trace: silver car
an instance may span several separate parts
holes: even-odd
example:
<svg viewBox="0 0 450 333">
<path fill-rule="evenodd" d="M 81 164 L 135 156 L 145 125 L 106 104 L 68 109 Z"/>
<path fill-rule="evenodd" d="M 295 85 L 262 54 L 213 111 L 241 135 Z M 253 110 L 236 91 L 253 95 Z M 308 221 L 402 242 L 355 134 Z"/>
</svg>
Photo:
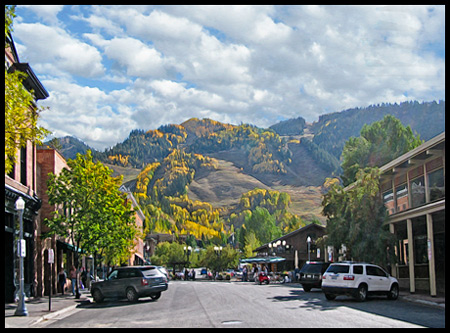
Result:
<svg viewBox="0 0 450 333">
<path fill-rule="evenodd" d="M 132 266 L 128 267 L 121 267 L 114 270 L 110 273 L 106 280 L 92 283 L 91 288 L 91 294 L 97 303 L 102 302 L 106 298 L 126 298 L 131 302 L 137 302 L 140 297 L 150 297 L 154 300 L 156 300 L 161 296 L 161 292 L 168 289 L 168 282 L 167 277 L 154 266 Z"/>
</svg>

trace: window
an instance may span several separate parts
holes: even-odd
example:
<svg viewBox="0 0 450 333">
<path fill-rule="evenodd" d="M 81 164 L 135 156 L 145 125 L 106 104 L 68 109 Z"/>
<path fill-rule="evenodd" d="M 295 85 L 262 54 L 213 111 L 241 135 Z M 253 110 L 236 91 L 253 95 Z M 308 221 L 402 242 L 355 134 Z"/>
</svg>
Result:
<svg viewBox="0 0 450 333">
<path fill-rule="evenodd" d="M 327 272 L 330 273 L 336 273 L 334 274 L 341 273 L 349 273 L 349 265 L 332 265 L 328 268 Z"/>
<path fill-rule="evenodd" d="M 424 178 L 425 177 L 421 176 L 417 178 L 416 178 L 411 181 L 411 189 L 412 207 L 416 207 L 421 205 L 425 203 L 425 193 Z"/>
<path fill-rule="evenodd" d="M 108 280 L 117 279 L 118 277 L 118 271 L 116 270 L 112 272 L 111 272 L 109 276 L 108 275 Z"/>
<path fill-rule="evenodd" d="M 127 278 L 140 277 L 141 275 L 134 269 L 122 269 L 124 270 L 119 270 L 118 274 L 118 278 L 121 279 Z"/>
<path fill-rule="evenodd" d="M 407 265 L 408 263 L 408 245 L 407 228 L 406 221 L 401 221 L 403 222 L 396 223 L 394 227 L 395 229 L 395 233 L 397 237 L 398 241 L 396 251 L 399 263 L 399 265 Z"/>
<path fill-rule="evenodd" d="M 24 185 L 26 186 L 27 184 L 27 174 L 26 155 L 26 147 L 22 147 L 20 151 L 20 182 Z"/>
<path fill-rule="evenodd" d="M 355 265 L 354 267 L 353 265 L 353 274 L 363 274 L 363 266 L 359 265 Z"/>
<path fill-rule="evenodd" d="M 373 266 L 366 266 L 367 275 L 377 276 L 381 276 L 386 277 L 387 275 L 383 270 L 377 267 Z"/>
<path fill-rule="evenodd" d="M 445 196 L 445 192 L 444 173 L 443 168 L 441 168 L 429 173 L 428 175 L 429 193 L 430 197 L 430 201 L 432 201 L 446 197 Z"/>
<path fill-rule="evenodd" d="M 414 256 L 416 264 L 424 264 L 428 263 L 427 250 L 427 236 L 425 235 L 420 235 L 415 237 L 414 238 Z"/>
<path fill-rule="evenodd" d="M 413 234 L 414 246 L 414 256 L 415 264 L 424 264 L 428 263 L 427 235 L 426 220 L 426 216 L 421 216 L 416 218 L 412 219 Z"/>
<path fill-rule="evenodd" d="M 396 187 L 397 207 L 397 212 L 399 212 L 405 210 L 409 208 L 408 201 L 408 188 L 406 183 L 405 183 Z"/>
<path fill-rule="evenodd" d="M 389 214 L 393 214 L 395 211 L 395 204 L 393 198 L 393 192 L 392 188 L 388 190 L 384 192 L 383 193 L 383 201 L 387 211 L 388 211 Z"/>
</svg>

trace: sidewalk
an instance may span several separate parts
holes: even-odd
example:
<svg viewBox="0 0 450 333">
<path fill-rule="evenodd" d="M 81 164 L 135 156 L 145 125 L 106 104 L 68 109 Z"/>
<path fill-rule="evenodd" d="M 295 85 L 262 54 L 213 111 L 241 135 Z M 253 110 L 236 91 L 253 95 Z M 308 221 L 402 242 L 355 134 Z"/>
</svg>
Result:
<svg viewBox="0 0 450 333">
<path fill-rule="evenodd" d="M 422 293 L 418 293 L 412 294 L 407 291 L 404 291 L 400 290 L 400 292 L 399 299 L 417 303 L 422 304 L 433 306 L 441 308 L 445 310 L 445 296 L 443 295 L 438 295 L 435 297 L 433 297 L 428 294 Z"/>
<path fill-rule="evenodd" d="M 14 314 L 17 307 L 17 303 L 5 303 L 5 328 L 23 328 L 32 327 L 44 320 L 47 320 L 73 310 L 79 305 L 85 302 L 90 302 L 91 300 L 90 292 L 87 290 L 80 290 L 81 295 L 80 299 L 76 299 L 70 293 L 63 295 L 58 294 L 51 297 L 51 311 L 49 311 L 49 297 L 47 296 L 40 298 L 31 298 L 25 302 L 28 313 L 28 316 L 15 316 Z"/>
</svg>

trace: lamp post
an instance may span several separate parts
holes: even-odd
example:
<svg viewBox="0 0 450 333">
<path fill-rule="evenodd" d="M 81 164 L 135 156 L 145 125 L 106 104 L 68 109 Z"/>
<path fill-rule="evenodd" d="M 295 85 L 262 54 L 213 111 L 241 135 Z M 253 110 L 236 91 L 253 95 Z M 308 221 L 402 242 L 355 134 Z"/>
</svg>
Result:
<svg viewBox="0 0 450 333">
<path fill-rule="evenodd" d="M 221 245 L 220 247 L 214 246 L 214 250 L 216 254 L 218 257 L 218 269 L 220 272 L 221 268 L 221 263 L 220 258 L 222 249 L 223 249 Z"/>
<path fill-rule="evenodd" d="M 191 253 L 192 249 L 192 247 L 190 246 L 186 247 L 185 245 L 184 247 L 184 251 L 187 256 L 187 262 L 189 265 L 189 257 Z"/>
<path fill-rule="evenodd" d="M 310 261 L 310 248 L 311 240 L 310 236 L 307 237 L 308 251 L 308 261 Z"/>
<path fill-rule="evenodd" d="M 19 238 L 18 254 L 20 258 L 19 265 L 19 275 L 20 273 L 19 280 L 19 302 L 14 315 L 17 316 L 28 316 L 28 312 L 26 308 L 25 302 L 24 285 L 24 274 L 23 259 L 26 255 L 25 241 L 23 238 L 23 214 L 25 207 L 25 202 L 20 196 L 15 203 L 15 207 L 19 214 L 19 221 L 20 225 Z"/>
</svg>

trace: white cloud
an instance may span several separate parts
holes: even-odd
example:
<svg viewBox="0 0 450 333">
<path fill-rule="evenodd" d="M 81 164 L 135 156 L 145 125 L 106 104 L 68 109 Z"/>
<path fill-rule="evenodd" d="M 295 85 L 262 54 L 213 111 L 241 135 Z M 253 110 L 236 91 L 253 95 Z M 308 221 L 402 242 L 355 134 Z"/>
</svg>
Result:
<svg viewBox="0 0 450 333">
<path fill-rule="evenodd" d="M 192 117 L 207 117 L 236 124 L 247 122 L 267 127 L 279 120 L 302 116 L 309 122 L 316 121 L 319 114 L 384 102 L 399 102 L 408 99 L 426 100 L 443 99 L 445 95 L 445 8 L 440 6 L 281 6 L 112 6 L 49 7 L 31 6 L 19 7 L 14 35 L 21 60 L 29 62 L 51 95 L 45 103 L 52 107 L 43 117 L 50 130 L 72 134 L 98 147 L 110 146 L 124 139 L 132 128 L 153 129 L 168 123 L 179 123 Z"/>
<path fill-rule="evenodd" d="M 57 16 L 59 12 L 63 9 L 64 5 L 21 5 L 21 7 L 26 8 L 30 10 L 36 14 L 43 22 L 46 22 L 52 24 L 60 24 L 60 23 Z"/>
<path fill-rule="evenodd" d="M 102 58 L 98 50 L 94 47 L 88 44 L 82 42 L 72 37 L 65 31 L 58 27 L 51 27 L 38 23 L 31 24 L 25 23 L 14 25 L 14 36 L 20 39 L 20 43 L 25 45 L 26 50 L 20 57 L 23 62 L 25 60 L 37 66 L 43 66 L 47 69 L 49 65 L 61 71 L 64 71 L 71 75 L 77 75 L 85 77 L 95 77 L 103 74 L 105 70 L 101 62 Z M 50 71 L 45 74 L 52 74 Z"/>
</svg>

